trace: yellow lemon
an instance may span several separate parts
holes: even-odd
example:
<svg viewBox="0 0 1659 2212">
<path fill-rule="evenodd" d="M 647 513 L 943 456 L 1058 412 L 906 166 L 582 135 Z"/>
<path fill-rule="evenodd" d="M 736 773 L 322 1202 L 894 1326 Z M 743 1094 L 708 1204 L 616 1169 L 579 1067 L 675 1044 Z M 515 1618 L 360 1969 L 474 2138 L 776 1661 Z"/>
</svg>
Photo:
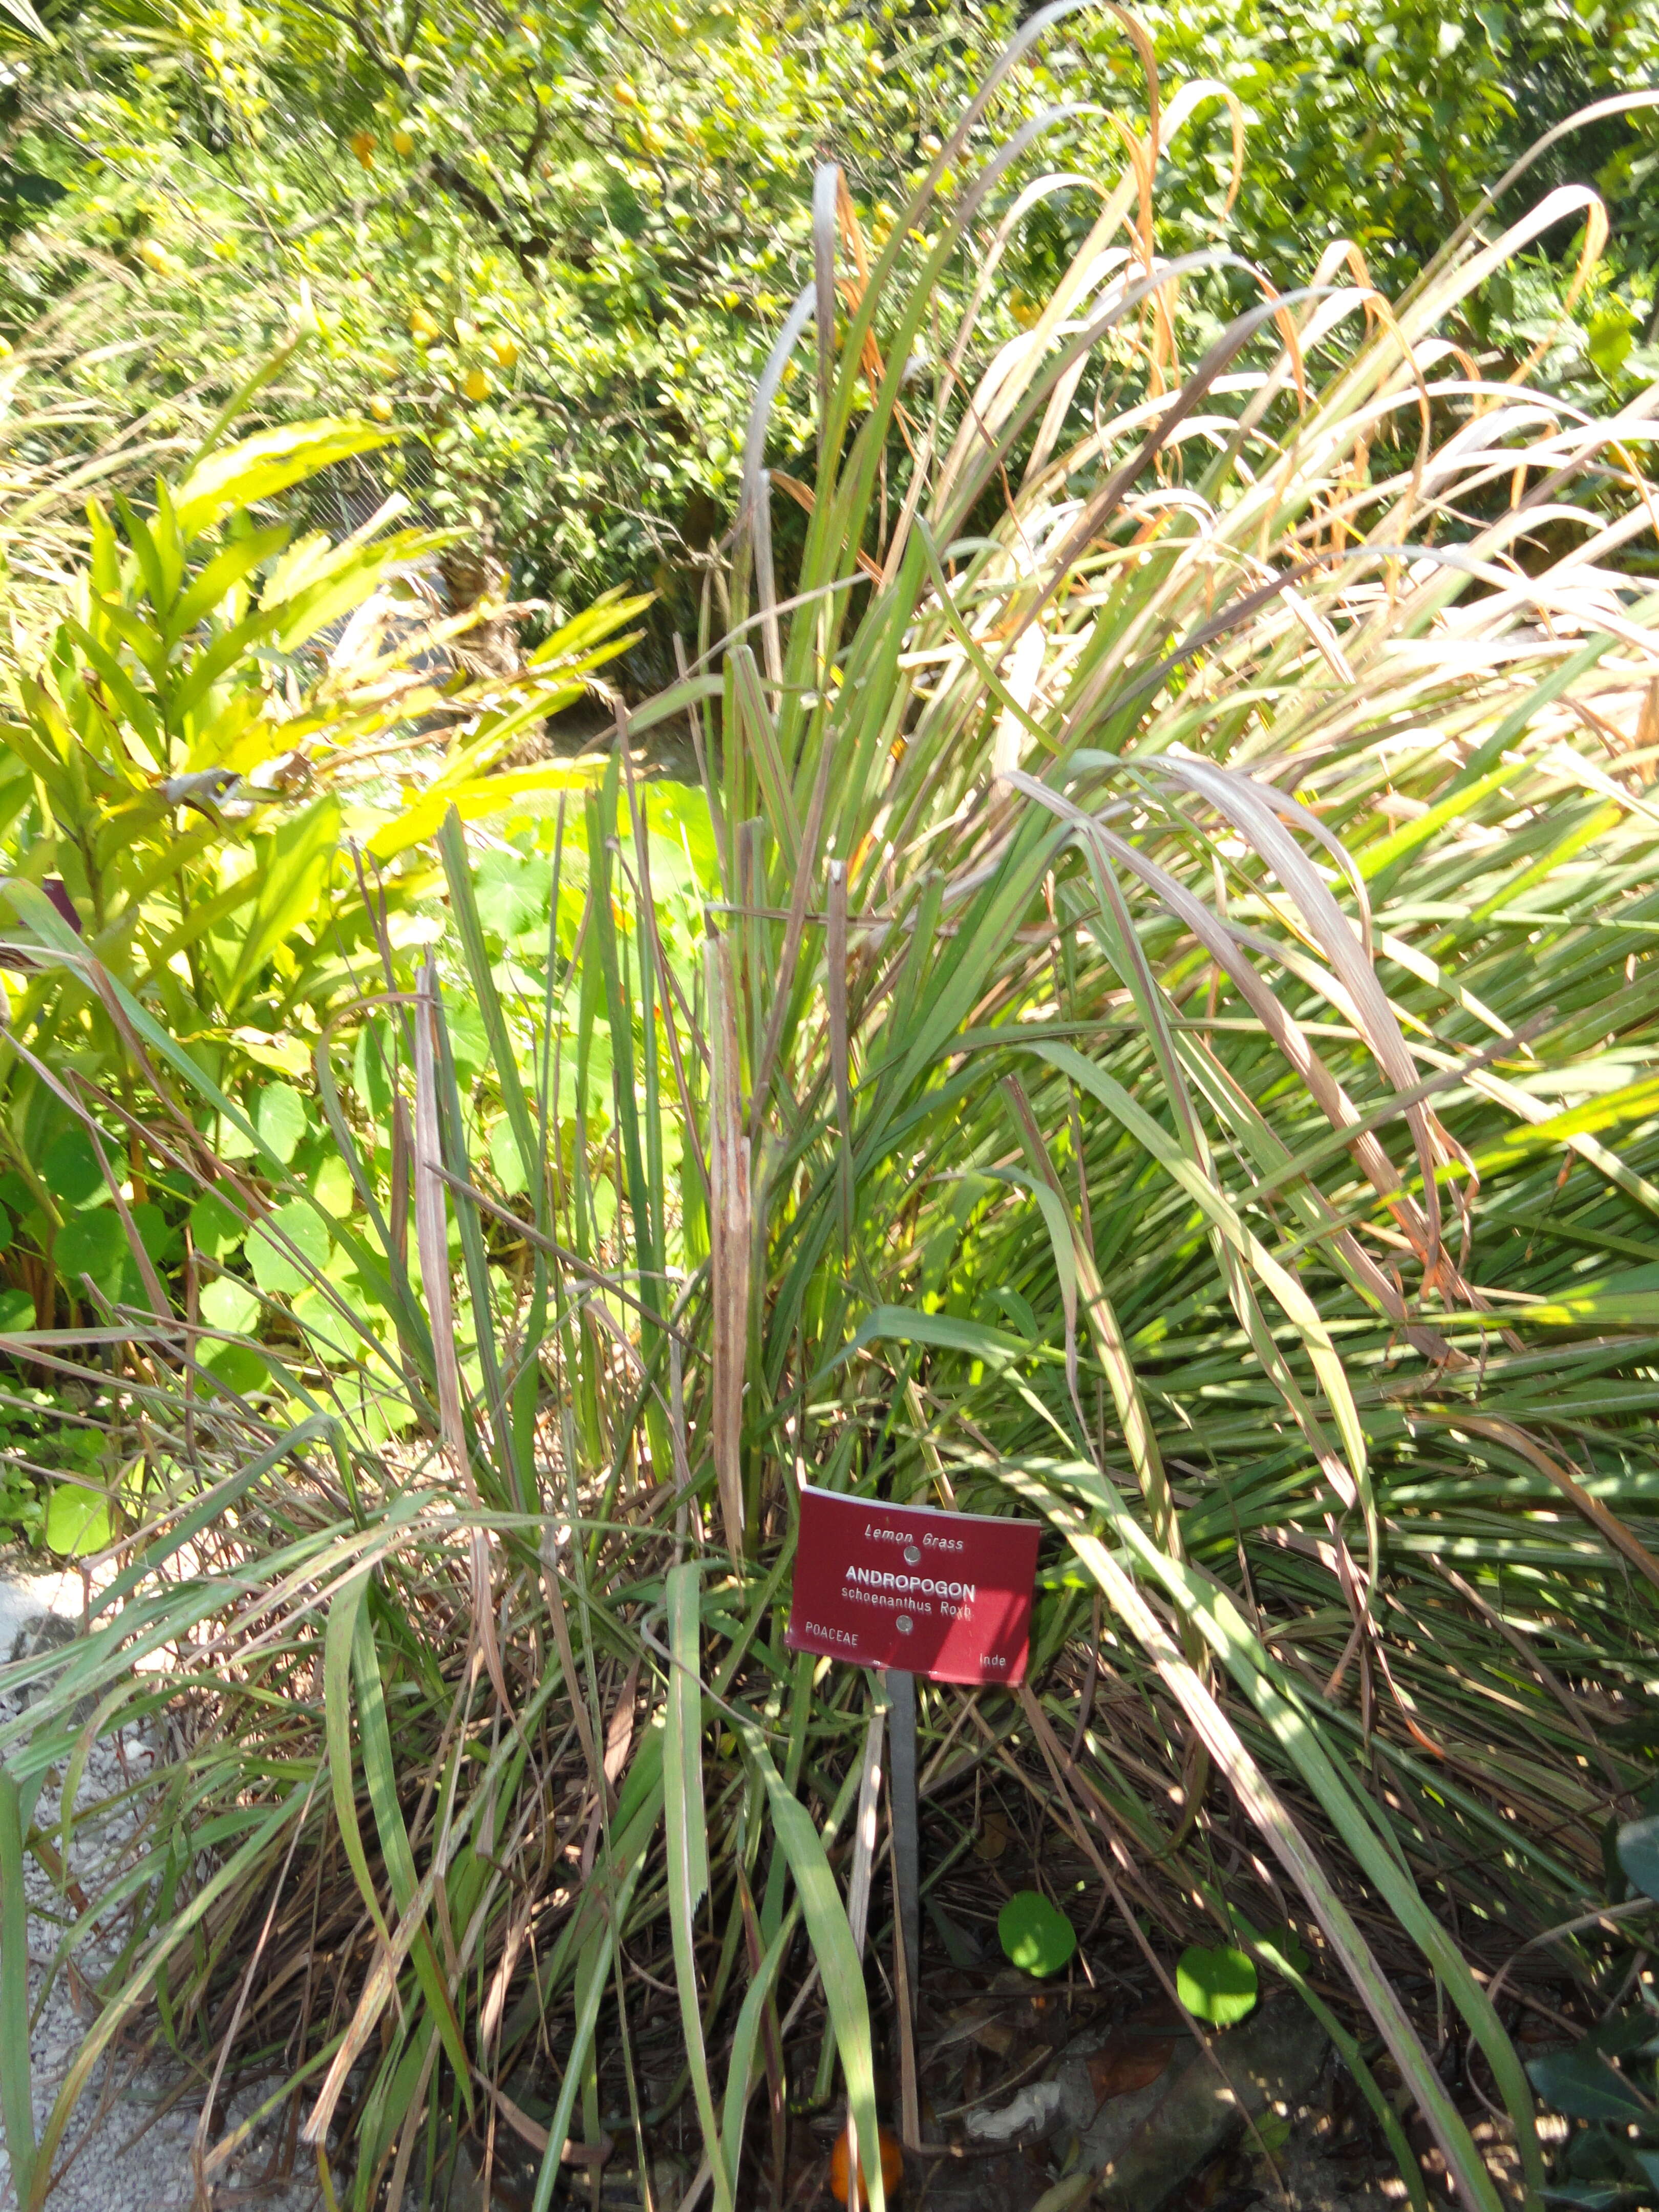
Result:
<svg viewBox="0 0 1659 2212">
<path fill-rule="evenodd" d="M 369 414 L 377 421 L 385 423 L 392 419 L 393 410 L 392 402 L 382 394 L 374 394 L 368 402 Z"/>
<path fill-rule="evenodd" d="M 157 273 L 165 275 L 172 273 L 175 265 L 171 256 L 155 240 L 146 239 L 140 243 L 137 249 L 138 257 L 146 265 Z"/>
<path fill-rule="evenodd" d="M 416 343 L 423 346 L 430 345 L 441 336 L 441 327 L 434 317 L 422 307 L 417 307 L 411 312 L 409 320 L 410 331 Z"/>
<path fill-rule="evenodd" d="M 376 143 L 373 133 L 365 129 L 354 134 L 349 143 L 355 155 L 365 169 L 372 168 L 374 163 Z"/>
<path fill-rule="evenodd" d="M 499 367 L 505 370 L 511 370 L 516 364 L 520 356 L 520 349 L 513 336 L 506 333 L 495 333 L 488 340 L 489 349 Z"/>
<path fill-rule="evenodd" d="M 618 105 L 629 107 L 639 106 L 638 96 L 629 82 L 623 79 L 612 88 L 612 96 Z"/>
<path fill-rule="evenodd" d="M 466 398 L 475 402 L 481 401 L 488 396 L 490 389 L 489 378 L 482 368 L 473 368 L 465 377 L 463 387 Z"/>
<path fill-rule="evenodd" d="M 407 157 L 414 151 L 416 144 L 415 136 L 408 129 L 399 128 L 392 133 L 392 143 L 395 150 L 400 156 Z"/>
</svg>

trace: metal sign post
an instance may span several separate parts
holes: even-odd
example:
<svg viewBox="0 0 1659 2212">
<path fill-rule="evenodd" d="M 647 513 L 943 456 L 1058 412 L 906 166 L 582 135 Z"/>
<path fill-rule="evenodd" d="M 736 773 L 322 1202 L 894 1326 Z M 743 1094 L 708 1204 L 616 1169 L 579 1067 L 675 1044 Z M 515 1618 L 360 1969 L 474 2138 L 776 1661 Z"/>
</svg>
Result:
<svg viewBox="0 0 1659 2212">
<path fill-rule="evenodd" d="M 916 1678 L 972 1686 L 1017 1686 L 1027 1666 L 1039 1526 L 1032 1522 L 885 1504 L 805 1486 L 800 1493 L 800 1519 L 787 1643 L 790 1647 L 884 1672 L 895 1911 L 894 1983 L 898 2001 L 902 2139 L 915 2148 L 921 2124 L 912 2032 L 920 1964 L 920 1850 L 916 1748 Z M 859 1911 L 860 1936 L 867 1897 L 848 1901 Z"/>
</svg>

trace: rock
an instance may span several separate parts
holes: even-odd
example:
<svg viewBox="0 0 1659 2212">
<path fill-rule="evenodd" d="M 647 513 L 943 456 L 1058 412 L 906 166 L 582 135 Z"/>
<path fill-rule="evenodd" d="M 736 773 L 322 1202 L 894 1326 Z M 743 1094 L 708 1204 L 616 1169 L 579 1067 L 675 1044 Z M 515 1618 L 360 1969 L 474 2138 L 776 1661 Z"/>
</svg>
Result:
<svg viewBox="0 0 1659 2212">
<path fill-rule="evenodd" d="M 80 1638 L 80 1624 L 55 1611 L 29 1614 L 21 1620 L 11 1644 L 9 1657 L 13 1664 L 60 1650 Z M 12 1687 L 11 1694 L 22 1709 L 51 1692 L 61 1669 L 43 1668 L 39 1676 L 27 1677 Z M 70 1711 L 74 1726 L 82 1727 L 96 1709 L 98 1698 L 89 1693 L 76 1700 Z"/>
<path fill-rule="evenodd" d="M 1299 2003 L 1290 1998 L 1262 2006 L 1246 2024 L 1213 2039 L 1212 2057 L 1196 2049 L 1184 2060 L 1178 2053 L 1164 2079 L 1130 2095 L 1113 2100 L 1102 2110 L 1101 2121 L 1115 2121 L 1120 2108 L 1146 2098 L 1152 2106 L 1126 2134 L 1114 2124 L 1100 2163 L 1100 2203 L 1124 2212 L 1154 2212 L 1186 2178 L 1206 2163 L 1244 2124 L 1272 2105 L 1292 2103 L 1306 2093 L 1318 2075 L 1328 2047 L 1322 2029 Z M 1101 2123 L 1085 2136 L 1085 2154 L 1094 2163 Z"/>
<path fill-rule="evenodd" d="M 1193 2047 L 1183 2023 L 1164 2036 L 1153 2032 L 1165 2016 L 1161 2008 L 1103 2034 L 1097 2031 L 1077 2038 L 1070 2044 L 1055 2075 L 1062 2091 L 1064 2124 L 1078 2137 L 1085 2165 L 1097 2172 L 1115 2159 L 1146 2118 L 1156 2108 L 1170 2083 L 1172 2065 L 1178 2070 Z"/>
</svg>

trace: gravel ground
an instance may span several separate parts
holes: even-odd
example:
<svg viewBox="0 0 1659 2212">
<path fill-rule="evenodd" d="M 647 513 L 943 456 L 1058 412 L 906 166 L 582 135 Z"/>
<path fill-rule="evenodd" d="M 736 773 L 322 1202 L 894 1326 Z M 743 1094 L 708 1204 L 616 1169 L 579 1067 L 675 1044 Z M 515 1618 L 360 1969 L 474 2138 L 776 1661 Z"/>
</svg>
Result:
<svg viewBox="0 0 1659 2212">
<path fill-rule="evenodd" d="M 168 2212 L 198 2204 L 191 2158 L 203 2087 L 177 2067 L 155 2061 L 137 2068 L 118 2053 L 94 2078 L 73 2115 L 57 2161 L 58 2178 L 46 2199 L 52 2212 Z M 281 2145 L 268 2130 L 255 2137 L 240 2159 L 214 2178 L 203 2212 L 225 2212 L 244 2204 L 267 2212 L 315 2212 L 320 2199 L 315 2179 L 283 2181 L 273 2170 Z M 78 1573 L 37 1575 L 0 1565 L 0 1662 L 10 1659 L 21 1637 L 39 1640 L 42 1618 L 56 1617 L 72 1630 L 81 1620 L 83 1592 Z M 33 2026 L 31 2055 L 37 2133 L 50 2110 L 92 2015 L 88 2002 L 79 2011 L 69 1978 L 61 1972 Z M 151 1756 L 137 1729 L 94 1751 L 76 1802 L 94 1805 L 127 1778 L 142 1775 Z M 36 2002 L 59 1936 L 52 1915 L 62 1903 L 33 1859 L 26 1861 L 26 1882 L 33 1911 L 30 1927 L 31 1991 Z M 106 1825 L 76 1826 L 70 1873 L 89 1889 L 131 1833 L 135 1815 L 126 1810 Z M 83 1973 L 94 1982 L 113 1948 L 94 1937 L 76 1954 Z M 0 2148 L 0 2208 L 16 2205 L 9 2160 Z M 231 2103 L 224 2125 L 233 2124 L 258 2102 L 257 2092 Z M 58 1794 L 48 1787 L 36 1816 L 46 1826 L 57 1811 Z M 10 1718 L 15 1700 L 0 1700 L 0 1712 Z M 65 1632 L 46 1627 L 45 1638 L 56 1641 Z"/>
</svg>

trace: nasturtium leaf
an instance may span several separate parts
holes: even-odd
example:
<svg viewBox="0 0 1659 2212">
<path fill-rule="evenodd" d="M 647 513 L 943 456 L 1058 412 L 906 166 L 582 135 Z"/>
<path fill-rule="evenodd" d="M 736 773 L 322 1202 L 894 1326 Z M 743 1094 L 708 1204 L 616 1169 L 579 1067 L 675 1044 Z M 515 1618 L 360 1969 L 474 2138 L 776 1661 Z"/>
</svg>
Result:
<svg viewBox="0 0 1659 2212">
<path fill-rule="evenodd" d="M 255 1348 L 246 1344 L 218 1342 L 207 1346 L 202 1353 L 199 1364 L 228 1389 L 244 1396 L 264 1386 L 270 1378 L 265 1363 Z"/>
<path fill-rule="evenodd" d="M 490 1065 L 490 1048 L 482 1015 L 477 1006 L 456 1000 L 445 1001 L 445 1017 L 452 1054 L 459 1079 L 464 1083 Z"/>
<path fill-rule="evenodd" d="M 1641 2094 L 1599 2053 L 1576 2046 L 1529 2061 L 1526 2069 L 1535 2090 L 1547 2104 L 1570 2118 L 1588 2120 L 1633 2121 L 1648 2117 L 1650 2109 Z"/>
<path fill-rule="evenodd" d="M 1077 1949 L 1078 1938 L 1071 1921 L 1046 1897 L 1036 1889 L 1015 1893 L 1000 1909 L 997 1931 L 1005 1954 L 1015 1966 L 1040 1978 L 1054 1973 L 1067 1963 Z"/>
<path fill-rule="evenodd" d="M 210 1192 L 198 1199 L 191 1212 L 190 1220 L 193 1243 L 198 1252 L 211 1259 L 220 1260 L 240 1244 L 246 1232 L 246 1222 L 222 1199 Z"/>
<path fill-rule="evenodd" d="M 507 852 L 489 852 L 482 856 L 477 864 L 473 884 L 480 918 L 485 928 L 504 941 L 537 927 L 545 935 L 552 883 L 551 861 Z"/>
<path fill-rule="evenodd" d="M 58 1233 L 54 1247 L 54 1261 L 58 1273 L 78 1290 L 80 1276 L 88 1274 L 100 1289 L 106 1289 L 129 1252 L 124 1225 L 112 1207 L 102 1207 L 72 1215 Z"/>
<path fill-rule="evenodd" d="M 1616 1846 L 1619 1864 L 1631 1885 L 1650 1898 L 1659 1899 L 1659 1814 L 1623 1824 L 1617 1832 Z"/>
<path fill-rule="evenodd" d="M 306 1099 L 293 1085 L 274 1081 L 263 1086 L 258 1096 L 253 1117 L 261 1140 L 282 1163 L 289 1163 L 309 1126 L 310 1114 Z"/>
<path fill-rule="evenodd" d="M 0 1253 L 9 1249 L 15 1234 L 14 1225 L 11 1215 L 3 1206 L 0 1206 Z"/>
<path fill-rule="evenodd" d="M 339 1219 L 350 1215 L 356 1199 L 356 1193 L 350 1170 L 344 1158 L 336 1152 L 327 1156 L 320 1162 L 310 1181 L 312 1193 L 328 1212 Z"/>
<path fill-rule="evenodd" d="M 265 1292 L 299 1292 L 327 1265 L 331 1243 L 325 1225 L 311 1204 L 297 1199 L 282 1206 L 248 1235 L 245 1249 L 256 1284 Z M 298 1258 L 286 1248 L 289 1243 L 296 1249 Z"/>
<path fill-rule="evenodd" d="M 42 1182 L 60 1206 L 79 1207 L 106 1187 L 105 1176 L 85 1128 L 76 1127 L 64 1132 L 48 1146 L 39 1166 Z"/>
<path fill-rule="evenodd" d="M 159 1206 L 149 1200 L 141 1200 L 131 1204 L 130 1210 L 134 1227 L 144 1251 L 154 1262 L 164 1265 L 173 1258 L 177 1250 L 178 1233 L 167 1221 Z"/>
<path fill-rule="evenodd" d="M 45 1536 L 47 1547 L 61 1555 L 79 1556 L 103 1550 L 109 1543 L 111 1535 L 107 1502 L 103 1492 L 68 1482 L 59 1482 L 53 1489 L 46 1510 Z"/>
<path fill-rule="evenodd" d="M 1232 1946 L 1202 1947 L 1194 1945 L 1183 1951 L 1176 1967 L 1176 1990 L 1182 2004 L 1197 2018 L 1220 2027 L 1235 2024 L 1247 2016 L 1257 2002 L 1258 1983 L 1255 1965 L 1246 1954 Z"/>
<path fill-rule="evenodd" d="M 199 1295 L 199 1310 L 203 1322 L 211 1328 L 240 1335 L 252 1328 L 259 1311 L 259 1300 L 246 1283 L 225 1274 L 205 1285 Z"/>
<path fill-rule="evenodd" d="M 0 1333 L 31 1329 L 35 1326 L 36 1314 L 33 1297 L 27 1291 L 15 1288 L 0 1291 Z"/>
</svg>

